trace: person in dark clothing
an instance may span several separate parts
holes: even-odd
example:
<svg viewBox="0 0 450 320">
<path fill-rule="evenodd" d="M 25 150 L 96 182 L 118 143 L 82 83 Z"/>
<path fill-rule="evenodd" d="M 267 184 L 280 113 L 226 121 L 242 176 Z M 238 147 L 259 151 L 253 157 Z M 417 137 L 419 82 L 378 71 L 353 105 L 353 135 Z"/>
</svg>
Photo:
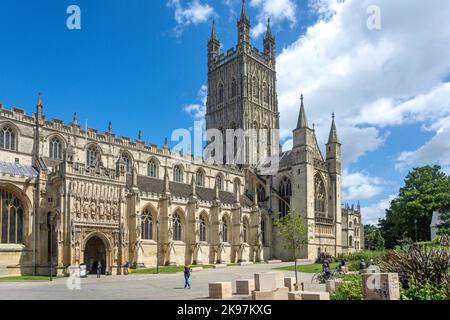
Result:
<svg viewBox="0 0 450 320">
<path fill-rule="evenodd" d="M 102 271 L 102 265 L 100 261 L 98 261 L 97 268 L 97 278 L 100 278 Z"/>
<path fill-rule="evenodd" d="M 360 271 L 361 270 L 366 269 L 366 264 L 364 260 L 365 259 L 361 259 L 359 266 Z"/>
<path fill-rule="evenodd" d="M 184 268 L 185 285 L 184 288 L 187 289 L 185 288 L 191 289 L 190 284 L 190 276 L 192 269 L 190 267 L 189 263 L 186 262 Z"/>
<path fill-rule="evenodd" d="M 323 267 L 323 271 L 325 274 L 326 279 L 328 279 L 330 276 L 330 267 L 328 259 L 324 259 L 322 266 Z"/>
</svg>

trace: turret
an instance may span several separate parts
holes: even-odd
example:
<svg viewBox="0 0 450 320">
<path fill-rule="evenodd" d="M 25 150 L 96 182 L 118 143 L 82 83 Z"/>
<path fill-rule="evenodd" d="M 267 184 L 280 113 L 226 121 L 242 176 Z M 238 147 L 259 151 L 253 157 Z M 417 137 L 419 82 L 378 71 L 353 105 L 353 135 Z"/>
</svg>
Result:
<svg viewBox="0 0 450 320">
<path fill-rule="evenodd" d="M 212 30 L 210 38 L 208 42 L 208 63 L 209 69 L 212 69 L 220 53 L 220 42 L 217 36 L 215 21 L 213 20 L 212 26 Z"/>
<path fill-rule="evenodd" d="M 243 0 L 242 3 L 241 15 L 237 24 L 238 28 L 238 44 L 239 46 L 244 45 L 249 45 L 250 43 L 250 27 L 251 27 L 249 18 L 247 17 L 246 10 L 245 0 Z"/>
<path fill-rule="evenodd" d="M 330 173 L 339 174 L 341 173 L 341 144 L 340 144 L 335 123 L 335 116 L 333 112 L 332 117 L 332 122 L 328 142 L 326 146 L 326 160 L 329 167 Z"/>
<path fill-rule="evenodd" d="M 274 64 L 275 64 L 275 40 L 272 34 L 270 23 L 270 18 L 268 18 L 267 25 L 267 29 L 265 37 L 263 43 L 264 50 L 264 54 L 268 59 L 270 61 Z"/>
<path fill-rule="evenodd" d="M 313 146 L 314 144 L 314 134 L 313 130 L 309 127 L 306 115 L 304 104 L 303 93 L 301 96 L 301 103 L 300 108 L 297 125 L 296 129 L 293 130 L 293 148 L 306 145 Z"/>
</svg>

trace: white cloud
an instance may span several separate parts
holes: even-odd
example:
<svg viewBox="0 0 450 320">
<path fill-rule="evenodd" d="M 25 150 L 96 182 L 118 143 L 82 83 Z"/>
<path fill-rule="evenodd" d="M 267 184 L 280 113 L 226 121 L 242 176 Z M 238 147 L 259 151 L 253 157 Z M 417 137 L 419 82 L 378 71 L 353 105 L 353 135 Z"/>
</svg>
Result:
<svg viewBox="0 0 450 320">
<path fill-rule="evenodd" d="M 393 195 L 390 195 L 390 196 L 386 198 L 381 200 L 373 205 L 365 207 L 364 206 L 361 210 L 362 219 L 364 224 L 367 224 L 378 225 L 378 220 L 384 218 L 385 216 L 385 210 L 389 208 L 390 204 L 390 202 L 397 196 Z"/>
<path fill-rule="evenodd" d="M 282 131 L 290 131 L 295 127 L 299 106 L 299 95 L 303 91 L 308 119 L 315 122 L 319 137 L 327 137 L 331 112 L 336 112 L 338 132 L 342 137 L 344 155 L 349 162 L 356 161 L 358 157 L 381 146 L 386 138 L 379 129 L 388 126 L 399 126 L 410 123 L 418 123 L 430 126 L 441 118 L 450 114 L 449 84 L 444 81 L 450 70 L 450 25 L 447 21 L 450 14 L 450 4 L 443 0 L 437 0 L 431 5 L 422 1 L 392 0 L 310 0 L 311 7 L 321 18 L 292 44 L 282 50 L 277 59 L 279 95 L 280 123 Z M 381 30 L 369 30 L 366 26 L 368 15 L 366 10 L 372 4 L 381 8 Z M 447 156 L 439 149 L 440 154 L 433 154 L 439 158 Z"/>
<path fill-rule="evenodd" d="M 184 28 L 190 25 L 196 25 L 207 22 L 214 14 L 214 9 L 210 5 L 206 3 L 202 4 L 199 0 L 195 0 L 191 1 L 184 6 L 182 4 L 180 0 L 168 0 L 167 4 L 169 7 L 174 9 L 174 17 L 177 24 L 175 31 L 178 36 L 181 35 L 184 30 Z"/>
<path fill-rule="evenodd" d="M 343 197 L 344 201 L 361 200 L 368 199 L 373 197 L 383 192 L 382 183 L 383 185 L 383 180 L 378 177 L 373 177 L 365 172 L 355 172 L 349 173 L 348 170 L 344 170 L 342 177 L 342 181 Z"/>
<path fill-rule="evenodd" d="M 207 94 L 207 87 L 206 85 L 202 85 L 198 92 L 198 98 L 201 102 L 201 104 L 198 103 L 190 104 L 183 106 L 183 111 L 184 111 L 190 115 L 194 120 L 199 121 L 205 121 L 206 110 Z"/>
<path fill-rule="evenodd" d="M 442 119 L 431 126 L 437 133 L 426 143 L 415 151 L 411 151 L 403 152 L 399 155 L 396 169 L 401 170 L 419 165 L 440 164 L 447 173 L 450 174 L 450 116 Z"/>
<path fill-rule="evenodd" d="M 270 17 L 272 25 L 275 25 L 287 21 L 291 24 L 291 29 L 296 23 L 296 3 L 292 0 L 250 0 L 250 7 L 254 7 L 258 10 L 257 17 L 257 24 L 253 27 L 251 31 L 252 37 L 258 38 L 260 36 L 266 31 L 267 18 Z"/>
</svg>

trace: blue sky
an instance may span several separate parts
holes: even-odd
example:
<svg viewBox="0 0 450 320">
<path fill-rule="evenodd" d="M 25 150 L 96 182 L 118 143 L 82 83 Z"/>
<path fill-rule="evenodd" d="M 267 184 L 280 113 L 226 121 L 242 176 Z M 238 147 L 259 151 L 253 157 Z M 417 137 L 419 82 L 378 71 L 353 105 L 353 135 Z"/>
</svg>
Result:
<svg viewBox="0 0 450 320">
<path fill-rule="evenodd" d="M 439 163 L 450 173 L 450 42 L 450 27 L 447 21 L 450 11 L 450 4 L 444 0 L 434 2 L 432 7 L 426 1 L 352 0 L 247 0 L 247 12 L 252 22 L 253 45 L 261 48 L 265 20 L 270 16 L 277 45 L 278 92 L 283 143 L 290 144 L 290 135 L 297 117 L 300 91 L 305 94 L 305 103 L 309 121 L 316 124 L 319 142 L 325 144 L 330 124 L 330 115 L 334 110 L 344 153 L 344 199 L 353 202 L 361 200 L 366 222 L 376 222 L 382 215 L 392 196 L 396 194 L 408 170 L 415 166 Z M 34 110 L 38 93 L 42 91 L 46 116 L 70 122 L 76 110 L 78 120 L 102 131 L 107 129 L 108 121 L 112 121 L 114 133 L 135 139 L 140 129 L 146 142 L 161 145 L 174 129 L 193 127 L 193 120 L 204 114 L 204 93 L 201 89 L 206 82 L 206 45 L 211 29 L 212 18 L 216 19 L 217 31 L 224 50 L 236 45 L 236 22 L 241 6 L 241 0 L 140 0 L 117 1 L 96 0 L 48 1 L 1 0 L 0 5 L 0 100 L 7 108 L 18 106 L 30 113 Z M 69 30 L 66 26 L 67 6 L 77 4 L 81 10 L 81 30 Z M 380 29 L 372 30 L 367 25 L 371 4 L 380 9 Z"/>
</svg>

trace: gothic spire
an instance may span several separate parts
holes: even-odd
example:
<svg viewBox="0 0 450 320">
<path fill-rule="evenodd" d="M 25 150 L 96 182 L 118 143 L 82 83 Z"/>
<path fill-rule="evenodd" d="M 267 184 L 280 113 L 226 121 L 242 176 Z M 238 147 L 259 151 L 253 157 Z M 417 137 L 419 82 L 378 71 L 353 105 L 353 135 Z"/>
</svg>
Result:
<svg viewBox="0 0 450 320">
<path fill-rule="evenodd" d="M 242 0 L 242 6 L 240 18 L 240 21 L 249 20 L 246 13 L 246 7 L 245 0 Z"/>
<path fill-rule="evenodd" d="M 335 123 L 335 115 L 333 111 L 332 116 L 332 123 L 329 136 L 328 144 L 336 143 L 340 143 L 339 140 L 337 133 L 337 131 Z"/>
<path fill-rule="evenodd" d="M 215 19 L 213 19 L 212 26 L 212 30 L 210 40 L 220 41 L 218 39 L 218 38 L 216 30 Z"/>
<path fill-rule="evenodd" d="M 299 116 L 298 118 L 297 129 L 302 128 L 307 128 L 308 126 L 308 124 L 305 110 L 304 106 L 303 97 L 303 93 L 301 96 L 301 104 Z"/>
<path fill-rule="evenodd" d="M 265 39 L 273 39 L 271 28 L 270 21 L 270 17 L 268 17 L 267 23 L 267 27 Z"/>
<path fill-rule="evenodd" d="M 38 100 L 36 108 L 36 113 L 37 119 L 41 120 L 42 119 L 43 111 L 42 95 L 39 91 L 38 96 Z"/>
<path fill-rule="evenodd" d="M 38 107 L 42 107 L 43 106 L 42 101 L 42 95 L 39 91 L 38 96 L 38 101 L 37 105 Z"/>
</svg>

